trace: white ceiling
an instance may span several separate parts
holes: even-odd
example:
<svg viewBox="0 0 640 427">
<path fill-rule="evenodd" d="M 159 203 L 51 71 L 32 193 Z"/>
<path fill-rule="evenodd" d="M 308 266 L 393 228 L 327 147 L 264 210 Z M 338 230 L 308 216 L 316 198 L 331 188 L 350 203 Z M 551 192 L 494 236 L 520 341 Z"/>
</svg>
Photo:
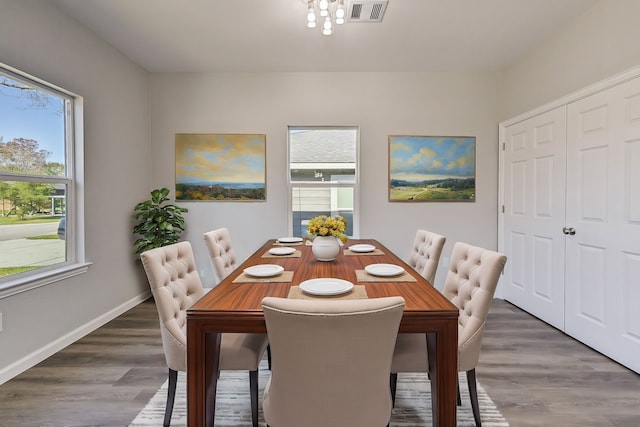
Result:
<svg viewBox="0 0 640 427">
<path fill-rule="evenodd" d="M 300 71 L 488 71 L 502 69 L 592 6 L 598 0 L 390 0 L 382 23 L 347 23 L 336 28 L 332 36 L 323 36 L 318 28 L 312 30 L 305 27 L 306 6 L 303 0 L 52 0 L 66 13 L 78 20 L 149 72 L 207 72 L 220 71 L 241 72 Z"/>
</svg>

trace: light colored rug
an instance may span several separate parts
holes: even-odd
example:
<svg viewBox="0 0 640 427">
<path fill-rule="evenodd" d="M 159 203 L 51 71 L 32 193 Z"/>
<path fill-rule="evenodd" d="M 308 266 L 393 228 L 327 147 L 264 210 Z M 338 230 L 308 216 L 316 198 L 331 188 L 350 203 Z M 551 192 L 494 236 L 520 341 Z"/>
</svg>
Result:
<svg viewBox="0 0 640 427">
<path fill-rule="evenodd" d="M 431 425 L 430 385 L 426 374 L 398 374 L 396 401 L 390 423 L 390 427 L 426 427 Z M 228 427 L 247 427 L 251 425 L 248 373 L 240 371 L 222 371 L 218 384 L 215 426 Z M 161 427 L 164 416 L 168 383 L 166 382 L 132 422 L 129 427 Z M 482 387 L 478 383 L 478 394 L 483 427 L 505 427 L 510 426 Z M 171 425 L 175 427 L 186 427 L 185 373 L 179 373 L 174 410 Z M 457 427 L 475 426 L 469 399 L 465 374 L 460 374 L 460 383 L 462 404 L 457 411 Z M 264 361 L 259 368 L 259 393 L 260 397 L 270 374 Z M 265 426 L 260 403 L 260 425 Z"/>
</svg>

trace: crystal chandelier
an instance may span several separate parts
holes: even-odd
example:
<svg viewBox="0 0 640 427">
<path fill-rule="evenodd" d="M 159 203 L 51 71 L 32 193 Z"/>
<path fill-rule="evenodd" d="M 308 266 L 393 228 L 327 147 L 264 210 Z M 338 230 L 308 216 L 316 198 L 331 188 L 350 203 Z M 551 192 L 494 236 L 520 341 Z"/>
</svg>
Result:
<svg viewBox="0 0 640 427">
<path fill-rule="evenodd" d="M 303 0 L 307 5 L 307 28 L 316 28 L 319 24 L 323 35 L 332 35 L 334 24 L 340 25 L 344 23 L 345 19 L 345 11 L 344 0 Z"/>
</svg>

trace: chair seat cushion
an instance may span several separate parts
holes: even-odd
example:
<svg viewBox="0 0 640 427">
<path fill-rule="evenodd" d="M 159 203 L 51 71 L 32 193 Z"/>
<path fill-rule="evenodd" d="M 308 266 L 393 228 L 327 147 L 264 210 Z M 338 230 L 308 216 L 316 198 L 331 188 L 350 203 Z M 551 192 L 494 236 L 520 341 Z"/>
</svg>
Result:
<svg viewBox="0 0 640 427">
<path fill-rule="evenodd" d="M 427 372 L 429 367 L 426 340 L 425 334 L 404 334 L 398 334 L 396 342 L 391 369 L 391 373 L 406 372 Z"/>
<path fill-rule="evenodd" d="M 268 334 L 227 333 L 223 333 L 221 343 L 220 370 L 257 370 L 259 362 L 268 344 Z"/>
</svg>

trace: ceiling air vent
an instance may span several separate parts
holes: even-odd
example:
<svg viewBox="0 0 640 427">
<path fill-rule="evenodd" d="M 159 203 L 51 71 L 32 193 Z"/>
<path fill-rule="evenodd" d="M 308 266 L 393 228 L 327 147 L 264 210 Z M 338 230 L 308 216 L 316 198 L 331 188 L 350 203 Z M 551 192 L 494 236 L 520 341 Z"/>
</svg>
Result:
<svg viewBox="0 0 640 427">
<path fill-rule="evenodd" d="M 388 4 L 388 0 L 382 1 L 371 1 L 353 0 L 349 6 L 348 15 L 349 22 L 372 23 L 381 23 Z"/>
</svg>

